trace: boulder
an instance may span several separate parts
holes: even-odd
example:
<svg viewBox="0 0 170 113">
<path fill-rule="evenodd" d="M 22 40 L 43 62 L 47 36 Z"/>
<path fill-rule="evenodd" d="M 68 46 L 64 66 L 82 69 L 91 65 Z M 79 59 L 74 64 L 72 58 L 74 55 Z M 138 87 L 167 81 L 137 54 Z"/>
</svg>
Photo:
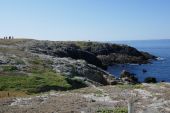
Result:
<svg viewBox="0 0 170 113">
<path fill-rule="evenodd" d="M 107 85 L 113 83 L 114 79 L 115 80 L 113 75 L 110 74 L 100 68 L 96 67 L 95 65 L 89 64 L 84 60 L 77 60 L 70 58 L 53 58 L 53 69 L 57 72 L 62 73 L 68 77 L 70 78 L 79 77 L 83 80 L 94 84 Z"/>
<path fill-rule="evenodd" d="M 148 77 L 146 78 L 145 78 L 144 82 L 147 83 L 157 83 L 157 81 L 155 77 Z"/>
<path fill-rule="evenodd" d="M 133 73 L 131 73 L 125 70 L 123 70 L 120 75 L 120 78 L 125 82 L 131 83 L 134 84 L 139 83 L 138 78 L 134 76 L 136 75 Z"/>
</svg>

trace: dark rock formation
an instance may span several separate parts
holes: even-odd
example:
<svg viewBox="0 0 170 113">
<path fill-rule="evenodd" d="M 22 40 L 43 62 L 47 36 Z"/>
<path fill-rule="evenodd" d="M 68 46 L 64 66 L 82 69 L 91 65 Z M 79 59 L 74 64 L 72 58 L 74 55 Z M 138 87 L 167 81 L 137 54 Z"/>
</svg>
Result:
<svg viewBox="0 0 170 113">
<path fill-rule="evenodd" d="M 49 44 L 42 42 L 43 43 L 38 43 L 38 45 L 33 45 L 35 46 L 31 47 L 31 51 L 35 53 L 39 53 L 53 56 L 58 57 L 70 57 L 74 59 L 82 59 L 86 61 L 91 64 L 93 64 L 99 67 L 102 67 L 102 62 L 97 58 L 95 54 L 88 51 L 84 51 L 79 48 L 78 46 L 73 43 L 74 44 L 64 43 L 63 45 L 62 41 L 60 44 L 59 42 L 51 44 L 49 42 Z"/>
<path fill-rule="evenodd" d="M 127 71 L 123 70 L 121 73 L 120 78 L 125 82 L 131 83 L 134 84 L 139 83 L 138 78 L 134 76 L 136 75 L 133 73 L 131 73 Z"/>
<path fill-rule="evenodd" d="M 0 52 L 0 71 L 4 69 L 3 65 L 8 65 L 8 67 L 4 67 L 10 71 L 11 67 L 15 66 L 17 68 L 16 72 L 28 73 L 42 73 L 45 71 L 44 69 L 57 72 L 70 79 L 74 79 L 79 80 L 84 82 L 88 85 L 100 85 L 117 84 L 117 80 L 111 75 L 102 69 L 103 68 L 115 63 L 122 63 L 120 64 L 129 63 L 138 63 L 140 64 L 149 62 L 149 59 L 153 59 L 156 57 L 147 53 L 141 52 L 134 48 L 126 45 L 120 45 L 107 43 L 91 42 L 76 42 L 68 41 L 70 42 L 54 41 L 43 41 L 33 40 L 29 39 L 29 40 L 22 39 L 18 40 L 15 39 L 7 41 L 5 40 L 0 42 L 0 47 L 3 48 Z M 138 82 L 136 77 L 130 73 L 125 72 L 122 74 L 127 76 L 121 78 L 130 83 L 136 83 Z"/>
<path fill-rule="evenodd" d="M 157 81 L 155 77 L 148 77 L 146 78 L 145 78 L 144 82 L 147 83 L 157 83 Z"/>
<path fill-rule="evenodd" d="M 120 45 L 107 43 L 91 42 L 58 42 L 40 41 L 36 41 L 28 48 L 34 53 L 38 53 L 45 54 L 57 57 L 70 57 L 74 59 L 82 59 L 86 61 L 91 64 L 95 65 L 99 67 L 106 67 L 109 65 L 116 63 L 122 63 L 120 64 L 129 63 L 135 63 L 139 64 L 148 63 L 149 61 L 149 59 L 155 59 L 156 57 L 145 52 L 141 52 L 134 48 L 126 45 Z"/>
</svg>

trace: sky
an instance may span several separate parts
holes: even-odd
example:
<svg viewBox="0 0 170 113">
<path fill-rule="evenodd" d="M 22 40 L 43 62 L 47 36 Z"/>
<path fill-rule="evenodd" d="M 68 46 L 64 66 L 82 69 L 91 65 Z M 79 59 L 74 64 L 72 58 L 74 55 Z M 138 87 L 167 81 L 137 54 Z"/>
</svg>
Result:
<svg viewBox="0 0 170 113">
<path fill-rule="evenodd" d="M 0 0 L 0 37 L 12 35 L 12 36 L 20 38 L 32 38 L 42 40 L 84 40 L 103 41 L 126 40 L 137 40 L 160 39 L 170 39 L 170 0 Z"/>
</svg>

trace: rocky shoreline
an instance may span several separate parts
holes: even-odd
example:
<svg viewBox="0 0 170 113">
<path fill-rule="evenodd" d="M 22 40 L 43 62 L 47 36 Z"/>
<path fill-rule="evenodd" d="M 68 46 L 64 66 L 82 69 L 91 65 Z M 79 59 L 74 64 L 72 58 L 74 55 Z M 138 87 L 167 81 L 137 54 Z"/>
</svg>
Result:
<svg viewBox="0 0 170 113">
<path fill-rule="evenodd" d="M 70 57 L 74 59 L 82 59 L 86 61 L 91 64 L 95 65 L 99 67 L 102 67 L 110 65 L 114 63 L 131 63 L 140 64 L 149 63 L 149 59 L 156 59 L 156 56 L 150 54 L 146 52 L 142 52 L 132 47 L 125 45 L 121 45 L 108 43 L 92 42 L 81 42 L 76 41 L 64 42 L 60 42 L 40 41 L 36 41 L 34 40 L 33 42 L 29 42 L 33 44 L 30 46 L 28 46 L 29 50 L 34 53 L 44 54 L 56 57 Z"/>
<path fill-rule="evenodd" d="M 137 78 L 132 73 L 125 71 L 122 72 L 119 80 L 105 70 L 106 67 L 115 63 L 133 63 L 138 64 L 149 63 L 151 59 L 154 60 L 157 58 L 153 55 L 148 54 L 150 53 L 141 52 L 134 48 L 126 45 L 122 45 L 94 42 L 67 42 L 41 41 L 29 39 L 16 39 L 12 40 L 0 40 L 0 109 L 0 113 L 71 113 L 92 113 L 115 112 L 120 112 L 127 113 L 127 107 L 128 99 L 132 97 L 137 98 L 137 102 L 135 102 L 135 113 L 166 113 L 170 112 L 169 106 L 170 102 L 170 96 L 169 91 L 170 87 L 170 83 L 164 83 L 148 84 L 144 83 L 138 84 L 139 82 Z M 147 81 L 152 82 L 153 78 L 148 78 Z"/>
<path fill-rule="evenodd" d="M 47 67 L 53 70 L 57 73 L 60 73 L 69 78 L 73 79 L 77 79 L 84 82 L 88 85 L 102 85 L 115 84 L 117 81 L 114 76 L 105 71 L 106 67 L 112 64 L 117 63 L 133 63 L 138 64 L 149 63 L 151 58 L 152 59 L 156 60 L 156 56 L 152 55 L 148 53 L 139 51 L 132 47 L 126 45 L 122 45 L 106 43 L 95 42 L 71 41 L 43 41 L 28 39 L 15 39 L 11 40 L 1 40 L 0 45 L 1 50 L 0 55 L 1 53 L 0 60 L 1 71 L 3 65 L 9 65 L 14 67 L 18 73 L 30 73 L 30 71 L 33 67 L 34 63 L 40 66 L 37 68 L 42 68 Z M 31 61 L 34 59 L 36 61 Z M 44 62 L 44 64 L 40 63 Z"/>
</svg>

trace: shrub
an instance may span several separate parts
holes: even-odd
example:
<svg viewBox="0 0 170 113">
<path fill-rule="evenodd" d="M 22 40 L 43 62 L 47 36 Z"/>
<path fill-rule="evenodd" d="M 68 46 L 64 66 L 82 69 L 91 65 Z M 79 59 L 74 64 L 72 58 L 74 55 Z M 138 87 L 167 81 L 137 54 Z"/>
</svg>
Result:
<svg viewBox="0 0 170 113">
<path fill-rule="evenodd" d="M 8 65 L 10 66 L 4 66 L 2 67 L 3 71 L 16 71 L 17 69 L 17 67 L 15 66 Z"/>
</svg>

